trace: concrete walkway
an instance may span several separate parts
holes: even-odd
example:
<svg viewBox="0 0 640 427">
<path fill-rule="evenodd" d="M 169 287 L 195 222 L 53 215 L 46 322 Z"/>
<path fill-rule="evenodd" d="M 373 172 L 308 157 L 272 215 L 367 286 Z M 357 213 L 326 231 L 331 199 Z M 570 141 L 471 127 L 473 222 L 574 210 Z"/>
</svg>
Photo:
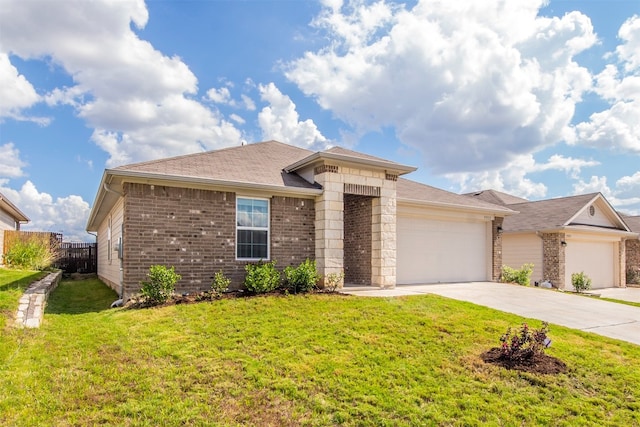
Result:
<svg viewBox="0 0 640 427">
<path fill-rule="evenodd" d="M 600 300 L 595 297 L 586 297 L 544 289 L 492 282 L 473 282 L 471 283 L 424 285 L 401 285 L 393 289 L 381 289 L 368 287 L 344 288 L 343 293 L 362 296 L 389 297 L 408 295 L 433 294 L 465 301 L 530 318 L 541 320 L 579 330 L 586 331 L 640 345 L 640 308 L 622 304 Z M 640 297 L 640 288 L 627 288 L 628 299 Z M 606 295 L 607 297 L 621 299 L 617 297 Z"/>
</svg>

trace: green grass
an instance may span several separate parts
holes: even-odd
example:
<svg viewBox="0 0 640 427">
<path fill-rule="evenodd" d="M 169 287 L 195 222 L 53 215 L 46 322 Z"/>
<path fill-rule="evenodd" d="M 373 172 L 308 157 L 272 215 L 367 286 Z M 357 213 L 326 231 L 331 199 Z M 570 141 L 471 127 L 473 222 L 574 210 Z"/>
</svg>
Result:
<svg viewBox="0 0 640 427">
<path fill-rule="evenodd" d="M 47 425 L 272 425 L 276 426 L 319 425 L 472 425 L 640 425 L 640 346 L 552 325 L 550 335 L 555 342 L 548 353 L 568 363 L 569 373 L 556 376 L 537 375 L 505 370 L 482 362 L 478 355 L 494 345 L 508 326 L 520 326 L 523 318 L 462 302 L 429 295 L 385 299 L 323 295 L 229 299 L 204 303 L 137 310 L 107 309 L 116 296 L 99 281 L 62 282 L 50 299 L 42 328 L 36 330 L 6 329 L 0 338 L 13 350 L 0 352 L 0 420 L 0 424 L 16 426 Z"/>
<path fill-rule="evenodd" d="M 638 307 L 640 307 L 640 303 L 636 302 L 622 300 L 610 298 L 606 298 L 600 297 L 601 300 L 623 304 Z"/>
<path fill-rule="evenodd" d="M 5 328 L 7 319 L 13 318 L 18 307 L 18 302 L 25 289 L 33 282 L 45 276 L 47 272 L 34 271 L 12 270 L 13 269 L 0 268 L 0 330 Z"/>
</svg>

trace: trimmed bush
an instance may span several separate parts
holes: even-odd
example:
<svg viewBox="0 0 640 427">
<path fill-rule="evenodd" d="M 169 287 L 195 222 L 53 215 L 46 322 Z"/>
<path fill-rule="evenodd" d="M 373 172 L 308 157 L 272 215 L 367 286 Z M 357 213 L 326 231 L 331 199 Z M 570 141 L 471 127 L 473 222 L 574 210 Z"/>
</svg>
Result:
<svg viewBox="0 0 640 427">
<path fill-rule="evenodd" d="M 324 283 L 324 288 L 329 291 L 332 292 L 342 287 L 344 280 L 344 271 L 339 273 L 331 273 L 325 276 Z"/>
<path fill-rule="evenodd" d="M 167 301 L 173 294 L 175 289 L 175 285 L 181 278 L 180 274 L 175 273 L 174 267 L 168 268 L 163 265 L 154 265 L 149 268 L 149 272 L 147 275 L 150 280 L 141 282 L 141 293 L 143 297 L 148 303 L 155 304 L 161 304 Z"/>
<path fill-rule="evenodd" d="M 501 276 L 500 281 L 506 283 L 517 283 L 523 286 L 530 286 L 530 281 L 533 270 L 534 265 L 529 263 L 522 265 L 520 269 L 515 269 L 509 266 L 503 265 L 501 271 Z"/>
<path fill-rule="evenodd" d="M 218 271 L 220 272 L 215 273 L 211 286 L 211 291 L 214 295 L 218 296 L 227 290 L 231 282 L 231 280 L 224 275 L 222 271 Z"/>
<path fill-rule="evenodd" d="M 528 324 L 524 323 L 519 331 L 515 332 L 510 326 L 500 339 L 501 345 L 501 354 L 503 358 L 511 362 L 520 362 L 526 360 L 530 360 L 539 354 L 543 353 L 545 349 L 551 345 L 551 341 L 547 336 L 549 328 L 547 322 L 543 322 L 541 328 L 533 331 L 529 328 Z"/>
<path fill-rule="evenodd" d="M 586 290 L 590 289 L 592 282 L 590 278 L 583 272 L 578 273 L 572 273 L 571 278 L 572 284 L 576 292 L 580 293 Z"/>
<path fill-rule="evenodd" d="M 316 262 L 306 259 L 305 261 L 296 267 L 291 266 L 287 266 L 284 271 L 287 286 L 293 293 L 302 292 L 307 292 L 315 287 L 320 277 L 316 269 Z"/>
<path fill-rule="evenodd" d="M 270 262 L 263 262 L 261 261 L 255 264 L 249 264 L 245 265 L 246 276 L 245 277 L 244 284 L 249 291 L 256 293 L 266 293 L 275 290 L 280 284 L 280 272 L 275 268 L 276 262 L 275 260 Z"/>
</svg>

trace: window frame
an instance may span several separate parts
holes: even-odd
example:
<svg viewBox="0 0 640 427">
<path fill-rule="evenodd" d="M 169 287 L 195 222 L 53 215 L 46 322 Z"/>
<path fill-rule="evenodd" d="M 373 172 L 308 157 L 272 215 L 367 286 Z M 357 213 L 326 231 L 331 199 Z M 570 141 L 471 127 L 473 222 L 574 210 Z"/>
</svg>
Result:
<svg viewBox="0 0 640 427">
<path fill-rule="evenodd" d="M 269 198 L 249 196 L 237 195 L 235 205 L 236 209 L 235 218 L 235 261 L 259 261 L 261 260 L 270 261 L 270 256 L 271 220 L 271 211 L 270 200 Z M 238 225 L 238 216 L 240 212 L 238 208 L 240 200 L 247 200 L 254 201 L 252 200 L 264 201 L 266 202 L 267 210 L 267 214 L 266 227 L 242 226 Z M 266 257 L 239 257 L 239 245 L 238 243 L 239 231 L 266 231 Z"/>
</svg>

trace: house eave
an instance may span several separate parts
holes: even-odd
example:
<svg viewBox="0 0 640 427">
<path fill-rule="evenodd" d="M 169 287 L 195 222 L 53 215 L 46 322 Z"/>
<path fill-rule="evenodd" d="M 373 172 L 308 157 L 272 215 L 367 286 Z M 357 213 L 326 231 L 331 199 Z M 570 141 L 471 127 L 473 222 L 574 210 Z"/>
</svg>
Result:
<svg viewBox="0 0 640 427">
<path fill-rule="evenodd" d="M 106 215 L 117 201 L 118 197 L 108 191 L 109 187 L 112 191 L 121 192 L 124 182 L 153 185 L 180 186 L 189 188 L 226 190 L 236 192 L 242 191 L 249 192 L 267 192 L 273 195 L 312 197 L 322 194 L 322 188 L 290 187 L 249 182 L 233 181 L 203 178 L 157 174 L 143 172 L 108 169 L 104 173 L 96 199 L 87 224 L 86 230 L 95 232 Z"/>
<path fill-rule="evenodd" d="M 563 226 L 544 229 L 536 230 L 528 230 L 529 232 L 546 233 L 569 233 L 574 232 L 584 234 L 589 234 L 608 235 L 613 237 L 630 238 L 638 238 L 639 234 L 633 232 L 617 229 L 593 226 L 586 226 L 566 225 L 568 226 Z M 527 230 L 518 230 L 516 231 L 506 231 L 510 233 L 526 232 Z"/>
<path fill-rule="evenodd" d="M 403 198 L 398 198 L 397 200 L 398 204 L 402 204 L 423 207 L 431 207 L 436 208 L 480 213 L 485 214 L 489 214 L 500 217 L 510 216 L 519 213 L 510 209 L 497 209 L 464 205 L 451 203 L 439 202 L 422 200 Z"/>
<path fill-rule="evenodd" d="M 0 193 L 0 206 L 4 210 L 9 213 L 14 220 L 19 223 L 26 223 L 31 220 L 18 208 L 9 200 Z"/>
</svg>

